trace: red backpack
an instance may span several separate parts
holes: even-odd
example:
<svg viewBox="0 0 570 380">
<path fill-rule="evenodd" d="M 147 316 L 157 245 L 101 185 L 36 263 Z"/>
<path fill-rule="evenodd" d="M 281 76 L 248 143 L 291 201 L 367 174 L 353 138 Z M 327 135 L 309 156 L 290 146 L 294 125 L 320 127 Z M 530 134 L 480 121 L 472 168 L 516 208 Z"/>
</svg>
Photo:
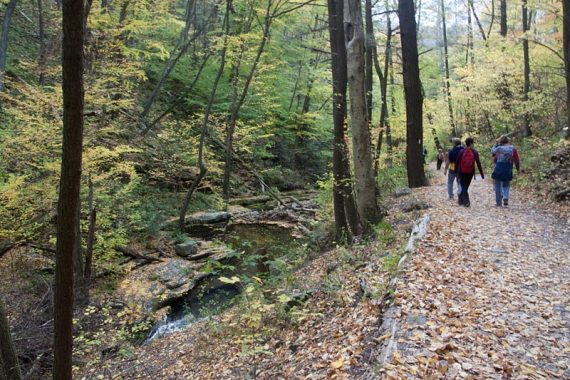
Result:
<svg viewBox="0 0 570 380">
<path fill-rule="evenodd" d="M 469 174 L 471 173 L 475 173 L 475 155 L 472 148 L 465 148 L 463 152 L 462 161 L 461 159 L 460 168 L 461 173 Z"/>
</svg>

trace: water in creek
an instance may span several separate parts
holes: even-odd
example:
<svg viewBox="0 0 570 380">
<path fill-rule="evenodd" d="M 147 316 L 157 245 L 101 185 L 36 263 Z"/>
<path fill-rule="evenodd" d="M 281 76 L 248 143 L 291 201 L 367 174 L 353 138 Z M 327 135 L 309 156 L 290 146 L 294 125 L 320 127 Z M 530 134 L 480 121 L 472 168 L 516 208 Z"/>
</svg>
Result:
<svg viewBox="0 0 570 380">
<path fill-rule="evenodd" d="M 218 279 L 223 276 L 227 277 L 244 275 L 264 277 L 272 271 L 271 261 L 299 248 L 299 242 L 292 237 L 289 229 L 274 225 L 262 224 L 236 224 L 228 226 L 225 235 L 218 237 L 237 252 L 242 253 L 225 261 L 221 270 L 216 274 L 205 279 L 201 284 L 191 291 L 185 299 L 171 306 L 171 310 L 165 322 L 160 323 L 153 328 L 146 341 L 149 342 L 157 338 L 182 329 L 194 322 L 220 313 L 232 305 L 241 292 L 241 288 L 237 285 L 223 283 Z"/>
</svg>

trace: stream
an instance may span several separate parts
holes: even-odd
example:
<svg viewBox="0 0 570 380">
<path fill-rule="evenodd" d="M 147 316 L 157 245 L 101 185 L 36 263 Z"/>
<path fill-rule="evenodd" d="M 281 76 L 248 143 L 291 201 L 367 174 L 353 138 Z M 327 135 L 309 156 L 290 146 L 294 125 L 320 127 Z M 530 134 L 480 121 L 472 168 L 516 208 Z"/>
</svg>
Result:
<svg viewBox="0 0 570 380">
<path fill-rule="evenodd" d="M 259 223 L 257 224 L 230 224 L 223 235 L 212 237 L 221 241 L 233 249 L 237 254 L 225 261 L 222 267 L 215 274 L 204 279 L 202 283 L 190 292 L 186 298 L 172 305 L 166 321 L 156 324 L 144 342 L 148 343 L 157 338 L 183 329 L 193 323 L 220 313 L 234 304 L 241 292 L 239 285 L 222 283 L 219 278 L 223 276 L 229 277 L 242 275 L 264 277 L 277 270 L 273 264 L 274 260 L 300 247 L 300 243 L 291 234 L 291 230 L 277 225 Z"/>
</svg>

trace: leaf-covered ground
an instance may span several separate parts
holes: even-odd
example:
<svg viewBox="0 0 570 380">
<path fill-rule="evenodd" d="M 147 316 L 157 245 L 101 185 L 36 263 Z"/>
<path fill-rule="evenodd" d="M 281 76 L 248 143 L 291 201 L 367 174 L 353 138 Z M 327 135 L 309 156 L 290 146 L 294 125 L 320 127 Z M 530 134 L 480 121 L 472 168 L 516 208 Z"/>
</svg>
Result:
<svg viewBox="0 0 570 380">
<path fill-rule="evenodd" d="M 366 374 L 359 378 L 418 379 L 501 379 L 505 378 L 532 379 L 570 378 L 570 233 L 568 220 L 554 215 L 521 191 L 512 191 L 509 208 L 496 208 L 491 180 L 475 180 L 470 189 L 472 207 L 458 207 L 455 202 L 448 200 L 442 174 L 437 172 L 436 185 L 415 192 L 434 206 L 428 211 L 431 217 L 428 234 L 419 244 L 416 252 L 407 264 L 395 290 L 394 315 L 391 331 L 381 331 L 387 344 L 376 349 Z"/>
<path fill-rule="evenodd" d="M 514 188 L 509 208 L 495 208 L 491 181 L 475 180 L 471 189 L 472 207 L 463 208 L 448 200 L 442 172 L 435 172 L 432 186 L 414 190 L 413 194 L 392 200 L 388 219 L 395 229 L 388 241 L 335 250 L 319 255 L 295 273 L 295 287 L 314 292 L 306 302 L 283 315 L 279 308 L 253 302 L 234 308 L 210 321 L 197 323 L 188 329 L 159 339 L 150 344 L 135 348 L 127 355 L 95 358 L 82 367 L 79 378 L 244 379 L 506 379 L 570 378 L 570 239 L 567 215 L 537 202 L 533 195 Z M 413 220 L 427 212 L 431 219 L 427 235 L 417 244 L 416 251 L 404 265 L 395 289 L 389 290 L 388 285 L 398 258 Z M 403 213 L 401 208 L 417 200 L 429 203 L 430 209 Z M 387 309 L 384 295 L 394 299 Z M 390 330 L 384 329 L 391 320 Z"/>
</svg>

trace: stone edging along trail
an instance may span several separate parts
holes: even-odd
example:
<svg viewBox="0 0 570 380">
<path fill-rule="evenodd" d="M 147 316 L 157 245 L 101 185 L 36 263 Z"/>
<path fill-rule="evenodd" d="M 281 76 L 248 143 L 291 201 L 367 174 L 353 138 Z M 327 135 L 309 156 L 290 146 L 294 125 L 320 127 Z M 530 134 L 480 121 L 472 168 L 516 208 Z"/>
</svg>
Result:
<svg viewBox="0 0 570 380">
<path fill-rule="evenodd" d="M 429 230 L 401 269 L 400 279 L 394 283 L 394 305 L 386 311 L 381 330 L 376 340 L 382 343 L 376 348 L 366 374 L 358 378 L 373 379 L 457 379 L 461 378 L 482 379 L 570 379 L 570 233 L 565 222 L 525 201 L 520 191 L 513 188 L 509 208 L 495 208 L 492 181 L 475 180 L 470 189 L 471 208 L 460 207 L 448 200 L 442 172 L 436 172 L 435 185 L 414 190 L 414 194 L 432 205 L 427 214 L 431 220 Z"/>
</svg>

